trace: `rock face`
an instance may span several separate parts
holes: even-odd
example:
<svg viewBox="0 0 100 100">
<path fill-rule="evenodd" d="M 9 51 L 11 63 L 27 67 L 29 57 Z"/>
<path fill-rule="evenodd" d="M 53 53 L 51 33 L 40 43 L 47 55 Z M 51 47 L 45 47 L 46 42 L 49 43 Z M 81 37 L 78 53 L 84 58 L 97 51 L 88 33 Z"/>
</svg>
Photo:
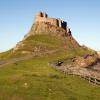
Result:
<svg viewBox="0 0 100 100">
<path fill-rule="evenodd" d="M 78 56 L 78 57 L 73 58 L 73 62 L 75 66 L 83 67 L 87 67 L 95 65 L 98 61 L 99 59 L 97 54 L 93 54 L 89 55 L 91 54 L 87 54 L 82 57 Z"/>
<path fill-rule="evenodd" d="M 97 52 L 100 57 L 100 51 Z"/>
<path fill-rule="evenodd" d="M 39 22 L 33 24 L 31 29 L 29 33 L 25 35 L 27 36 L 25 36 L 26 38 L 31 35 L 42 34 L 48 34 L 53 36 L 55 35 L 58 36 L 56 35 L 61 36 L 68 35 L 66 31 L 67 30 L 65 30 L 62 28 L 60 28 L 56 26 L 54 26 L 50 24 L 42 22 L 37 23 Z"/>
</svg>

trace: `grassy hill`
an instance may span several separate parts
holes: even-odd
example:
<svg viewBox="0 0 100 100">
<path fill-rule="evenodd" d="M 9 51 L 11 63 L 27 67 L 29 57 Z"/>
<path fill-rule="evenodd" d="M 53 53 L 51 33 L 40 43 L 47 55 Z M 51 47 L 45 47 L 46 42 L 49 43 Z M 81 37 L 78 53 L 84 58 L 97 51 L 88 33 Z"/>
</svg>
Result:
<svg viewBox="0 0 100 100">
<path fill-rule="evenodd" d="M 100 87 L 94 85 L 85 80 L 81 79 L 80 77 L 76 76 L 67 75 L 67 76 L 60 72 L 54 69 L 48 65 L 48 62 L 53 60 L 65 57 L 69 57 L 63 52 L 59 52 L 59 53 L 52 55 L 47 55 L 43 57 L 34 57 L 28 60 L 20 61 L 17 62 L 12 64 L 6 65 L 0 68 L 0 100 L 99 100 L 100 96 Z M 69 54 L 71 54 L 70 52 Z"/>
<path fill-rule="evenodd" d="M 28 37 L 23 40 L 16 45 L 16 47 L 6 52 L 2 53 L 0 53 L 0 100 L 99 100 L 100 96 L 100 87 L 94 85 L 85 80 L 84 80 L 77 76 L 66 75 L 63 73 L 53 68 L 49 65 L 49 62 L 61 59 L 67 59 L 75 56 L 94 53 L 94 51 L 82 47 L 76 42 L 72 36 L 64 36 L 65 32 L 63 29 L 57 27 L 45 25 L 42 22 L 42 28 L 41 29 L 41 25 L 33 25 Z M 42 33 L 38 33 L 38 34 L 35 32 L 41 32 L 45 31 L 46 28 L 46 34 Z M 3 61 L 8 63 L 2 65 L 1 63 Z M 62 36 L 56 35 L 59 34 L 62 33 Z M 53 32 L 54 30 L 54 34 L 50 34 Z M 44 28 L 43 25 L 45 26 Z"/>
<path fill-rule="evenodd" d="M 61 45 L 65 42 L 61 40 L 63 39 L 62 38 L 52 37 L 48 35 L 34 35 L 36 36 L 31 36 L 24 40 L 22 44 L 24 44 L 23 46 L 19 46 L 21 47 L 15 51 L 17 52 L 12 53 L 12 50 L 8 51 L 9 52 L 1 53 L 0 55 L 0 59 L 10 59 L 31 54 L 37 53 L 37 55 L 36 55 L 31 58 L 27 60 L 25 60 L 14 62 L 10 64 L 5 65 L 0 68 L 0 100 L 99 100 L 100 96 L 100 87 L 94 85 L 85 80 L 81 79 L 80 77 L 76 76 L 67 75 L 67 76 L 53 68 L 48 65 L 48 63 L 55 60 L 68 58 L 72 57 L 76 55 L 82 55 L 86 53 L 91 53 L 91 51 L 81 48 L 82 47 L 72 48 L 71 42 L 68 43 L 67 48 L 65 48 Z M 33 51 L 34 49 L 34 47 L 38 47 L 41 46 L 41 49 L 38 51 Z M 26 51 L 31 52 L 28 54 L 21 54 L 22 51 Z M 49 53 L 51 52 L 49 51 L 55 51 L 53 52 Z M 40 53 L 38 56 L 39 51 L 40 52 Z M 46 51 L 47 53 L 47 54 L 45 53 Z"/>
</svg>

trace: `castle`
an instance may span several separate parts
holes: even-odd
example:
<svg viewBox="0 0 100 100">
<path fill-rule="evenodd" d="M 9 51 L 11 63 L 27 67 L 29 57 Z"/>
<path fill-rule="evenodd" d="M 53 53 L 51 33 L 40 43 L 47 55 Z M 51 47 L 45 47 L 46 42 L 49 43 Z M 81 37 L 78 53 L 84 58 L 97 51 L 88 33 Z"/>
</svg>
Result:
<svg viewBox="0 0 100 100">
<path fill-rule="evenodd" d="M 35 22 L 44 22 L 55 26 L 60 27 L 68 31 L 70 31 L 67 26 L 67 22 L 64 21 L 60 19 L 53 18 L 49 18 L 47 14 L 43 12 L 38 12 L 35 17 Z"/>
</svg>

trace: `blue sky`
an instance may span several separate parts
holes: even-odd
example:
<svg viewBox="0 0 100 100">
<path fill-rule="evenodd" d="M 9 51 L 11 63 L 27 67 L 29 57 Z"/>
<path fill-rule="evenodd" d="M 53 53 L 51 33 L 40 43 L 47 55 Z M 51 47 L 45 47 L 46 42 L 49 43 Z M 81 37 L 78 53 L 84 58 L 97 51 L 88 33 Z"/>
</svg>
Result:
<svg viewBox="0 0 100 100">
<path fill-rule="evenodd" d="M 91 48 L 96 50 L 100 50 L 100 10 L 100 0 L 0 0 L 0 52 L 5 51 L 15 46 L 15 45 L 18 41 L 22 40 L 23 36 L 29 31 L 33 22 L 35 13 L 39 11 L 42 11 L 47 12 L 50 17 L 53 17 L 60 18 L 67 21 L 68 22 L 68 26 L 71 28 L 72 32 L 72 34 L 77 41 L 82 45 L 84 44 L 85 45 Z"/>
</svg>

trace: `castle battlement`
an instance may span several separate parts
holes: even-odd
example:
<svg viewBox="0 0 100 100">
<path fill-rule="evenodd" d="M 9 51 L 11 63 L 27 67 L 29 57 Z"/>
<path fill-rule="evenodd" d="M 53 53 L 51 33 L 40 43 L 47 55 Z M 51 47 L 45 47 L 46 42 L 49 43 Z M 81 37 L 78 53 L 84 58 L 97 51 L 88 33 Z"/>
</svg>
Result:
<svg viewBox="0 0 100 100">
<path fill-rule="evenodd" d="M 54 25 L 58 27 L 60 27 L 66 30 L 67 28 L 67 22 L 64 21 L 60 19 L 53 18 L 49 18 L 48 16 L 49 15 L 43 12 L 38 12 L 35 17 L 35 22 L 44 22 L 48 23 L 52 25 Z"/>
</svg>

